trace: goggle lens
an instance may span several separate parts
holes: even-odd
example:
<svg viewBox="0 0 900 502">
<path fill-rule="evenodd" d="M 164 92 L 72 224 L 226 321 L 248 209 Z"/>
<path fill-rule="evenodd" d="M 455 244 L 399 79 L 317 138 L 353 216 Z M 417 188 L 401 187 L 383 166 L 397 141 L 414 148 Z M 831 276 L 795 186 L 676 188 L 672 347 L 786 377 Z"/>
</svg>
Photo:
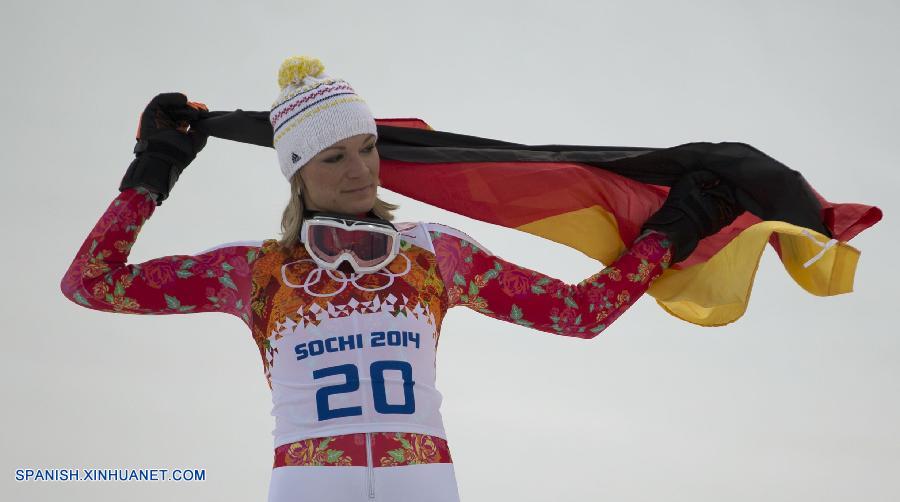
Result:
<svg viewBox="0 0 900 502">
<path fill-rule="evenodd" d="M 342 253 L 347 252 L 351 253 L 361 266 L 371 266 L 386 258 L 390 254 L 393 244 L 393 238 L 386 234 L 364 230 L 351 230 L 325 225 L 311 225 L 309 231 L 309 239 L 317 255 L 323 260 L 333 262 L 339 258 Z"/>
</svg>

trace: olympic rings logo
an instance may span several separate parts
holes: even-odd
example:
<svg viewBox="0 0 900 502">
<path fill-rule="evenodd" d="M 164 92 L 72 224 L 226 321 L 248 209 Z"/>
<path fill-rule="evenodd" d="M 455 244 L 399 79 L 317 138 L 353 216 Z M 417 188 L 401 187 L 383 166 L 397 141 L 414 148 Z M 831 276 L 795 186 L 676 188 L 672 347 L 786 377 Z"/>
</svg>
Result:
<svg viewBox="0 0 900 502">
<path fill-rule="evenodd" d="M 309 272 L 299 285 L 294 283 L 287 276 L 288 267 L 292 265 L 307 262 L 315 264 L 312 259 L 303 259 L 283 264 L 281 268 L 281 274 L 282 282 L 287 286 L 296 289 L 302 289 L 308 294 L 315 297 L 329 297 L 338 295 L 350 284 L 362 291 L 378 291 L 388 288 L 393 285 L 395 278 L 405 276 L 411 269 L 411 260 L 403 253 L 399 253 L 406 261 L 405 271 L 398 273 L 390 272 L 386 267 L 376 272 L 369 274 L 363 274 L 351 273 L 349 277 L 342 270 L 331 270 L 317 267 Z M 332 281 L 338 282 L 342 285 L 337 291 L 330 293 L 315 293 L 309 288 L 320 282 L 324 271 Z M 356 283 L 357 279 L 365 275 L 378 275 L 388 277 L 388 283 L 375 288 L 366 288 Z"/>
</svg>

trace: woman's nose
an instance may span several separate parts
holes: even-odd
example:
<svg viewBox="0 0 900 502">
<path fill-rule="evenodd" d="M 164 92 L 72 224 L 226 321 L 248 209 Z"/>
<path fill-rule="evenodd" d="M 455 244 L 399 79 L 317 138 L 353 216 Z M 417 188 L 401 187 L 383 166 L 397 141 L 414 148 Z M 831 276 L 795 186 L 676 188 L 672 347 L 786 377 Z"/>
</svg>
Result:
<svg viewBox="0 0 900 502">
<path fill-rule="evenodd" d="M 349 159 L 348 174 L 353 177 L 359 177 L 368 174 L 369 170 L 368 166 L 365 161 L 361 155 L 356 155 Z"/>
</svg>

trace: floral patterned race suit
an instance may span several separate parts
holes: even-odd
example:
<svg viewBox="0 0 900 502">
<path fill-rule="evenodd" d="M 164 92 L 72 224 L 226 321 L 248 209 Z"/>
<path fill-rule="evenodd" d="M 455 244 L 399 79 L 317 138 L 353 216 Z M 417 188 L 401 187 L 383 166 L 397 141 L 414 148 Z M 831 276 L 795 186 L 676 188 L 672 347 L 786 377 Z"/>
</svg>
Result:
<svg viewBox="0 0 900 502">
<path fill-rule="evenodd" d="M 419 222 L 395 224 L 402 235 L 400 254 L 378 273 L 356 275 L 317 268 L 302 244 L 283 250 L 274 239 L 224 244 L 196 255 L 166 256 L 138 264 L 126 264 L 129 253 L 143 225 L 157 207 L 150 193 L 140 188 L 130 188 L 117 195 L 82 244 L 60 284 L 64 295 L 79 305 L 101 311 L 137 314 L 184 314 L 200 312 L 227 312 L 246 323 L 260 351 L 265 376 L 273 397 L 275 452 L 273 476 L 297 467 L 315 468 L 316 480 L 340 468 L 364 468 L 361 488 L 349 483 L 332 484 L 331 495 L 342 489 L 368 491 L 368 500 L 400 500 L 373 472 L 401 472 L 390 467 L 434 469 L 419 476 L 428 487 L 428 476 L 441 476 L 439 483 L 452 483 L 452 492 L 428 500 L 456 500 L 455 479 L 440 413 L 441 394 L 435 387 L 436 350 L 443 318 L 449 307 L 465 306 L 494 318 L 562 336 L 593 339 L 635 302 L 671 262 L 669 243 L 661 233 L 646 233 L 611 265 L 574 286 L 500 259 L 461 231 L 440 224 Z M 288 500 L 271 490 L 269 500 Z"/>
</svg>

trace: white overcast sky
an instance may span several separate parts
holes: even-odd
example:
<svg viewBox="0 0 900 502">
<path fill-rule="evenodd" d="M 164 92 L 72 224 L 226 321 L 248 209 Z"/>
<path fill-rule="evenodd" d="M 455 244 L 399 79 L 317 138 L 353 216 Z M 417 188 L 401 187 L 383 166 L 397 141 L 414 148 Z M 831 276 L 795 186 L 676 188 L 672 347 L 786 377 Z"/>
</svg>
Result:
<svg viewBox="0 0 900 502">
<path fill-rule="evenodd" d="M 379 118 L 420 117 L 436 129 L 519 142 L 667 147 L 691 141 L 742 141 L 800 171 L 830 201 L 871 203 L 884 209 L 885 220 L 850 243 L 862 250 L 853 294 L 824 298 L 811 296 L 791 281 L 770 247 L 763 255 L 747 314 L 733 325 L 705 330 L 671 317 L 646 296 L 596 340 L 560 338 L 456 308 L 446 316 L 438 357 L 438 387 L 446 397 L 442 409 L 463 500 L 770 501 L 900 501 L 900 340 L 897 327 L 898 182 L 900 5 L 895 1 L 559 1 L 331 2 L 5 2 L 0 17 L 3 194 L 4 342 L 0 357 L 0 499 L 36 501 L 263 500 L 272 465 L 270 399 L 257 349 L 244 325 L 227 315 L 145 316 L 116 315 L 79 308 L 60 295 L 58 284 L 77 248 L 111 200 L 130 161 L 139 112 L 155 93 L 180 91 L 216 110 L 268 110 L 277 93 L 276 72 L 285 56 L 307 54 L 321 58 L 330 74 L 348 79 Z M 201 250 L 222 242 L 275 238 L 288 191 L 273 150 L 213 139 L 140 233 L 131 262 Z M 401 204 L 397 219 L 437 221 L 460 228 L 504 258 L 574 284 L 603 266 L 561 245 L 429 207 L 385 190 L 382 197 Z M 208 470 L 204 483 L 16 483 L 13 470 L 21 468 L 194 467 Z"/>
</svg>

